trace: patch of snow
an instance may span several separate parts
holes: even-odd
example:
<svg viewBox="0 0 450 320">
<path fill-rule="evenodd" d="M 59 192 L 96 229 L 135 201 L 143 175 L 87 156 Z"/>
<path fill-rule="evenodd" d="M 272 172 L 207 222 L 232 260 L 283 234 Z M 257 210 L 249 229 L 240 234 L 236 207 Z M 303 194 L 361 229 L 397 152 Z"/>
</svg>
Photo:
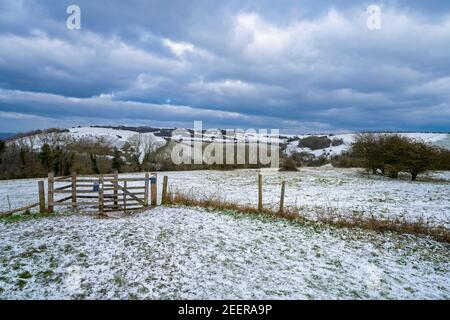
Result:
<svg viewBox="0 0 450 320">
<path fill-rule="evenodd" d="M 117 219 L 97 219 L 91 216 L 62 215 L 13 223 L 0 222 L 0 263 L 1 267 L 0 288 L 0 299 L 397 299 L 450 299 L 449 249 L 448 245 L 409 236 L 400 237 L 350 230 L 298 225 L 287 221 L 226 214 L 193 209 L 159 207 L 129 218 Z"/>
</svg>

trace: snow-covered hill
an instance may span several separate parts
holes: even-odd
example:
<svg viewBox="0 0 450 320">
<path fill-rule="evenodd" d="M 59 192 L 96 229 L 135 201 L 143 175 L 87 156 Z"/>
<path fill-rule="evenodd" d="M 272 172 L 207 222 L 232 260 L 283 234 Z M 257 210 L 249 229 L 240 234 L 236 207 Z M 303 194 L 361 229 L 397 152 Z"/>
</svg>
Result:
<svg viewBox="0 0 450 320">
<path fill-rule="evenodd" d="M 232 135 L 223 135 L 221 138 L 204 132 L 203 138 L 194 137 L 190 138 L 179 135 L 172 135 L 172 130 L 166 129 L 167 133 L 166 137 L 156 136 L 153 132 L 141 133 L 141 137 L 154 141 L 155 145 L 161 146 L 165 144 L 167 139 L 171 138 L 175 141 L 179 141 L 188 142 L 201 139 L 205 142 L 220 142 L 233 141 L 239 143 L 256 143 L 257 141 L 277 143 L 287 143 L 286 153 L 289 155 L 303 152 L 311 154 L 317 157 L 324 155 L 328 157 L 341 154 L 349 149 L 355 138 L 355 133 L 331 135 L 307 135 L 289 136 L 289 140 L 268 135 L 263 135 L 258 133 L 242 132 L 239 131 Z M 67 129 L 69 131 L 59 134 L 64 135 L 77 139 L 91 139 L 104 138 L 114 146 L 120 149 L 133 136 L 139 133 L 135 131 L 113 128 L 91 127 L 76 127 Z M 442 133 L 400 133 L 403 135 L 415 139 L 424 141 L 445 148 L 450 149 L 450 134 Z M 337 145 L 331 145 L 327 147 L 313 150 L 306 147 L 299 147 L 299 140 L 311 136 L 321 137 L 325 136 L 330 140 L 340 141 Z M 32 142 L 26 138 L 22 138 L 25 143 L 31 143 L 35 149 L 39 149 L 45 140 L 45 135 L 35 135 Z"/>
<path fill-rule="evenodd" d="M 70 138 L 77 140 L 86 139 L 93 141 L 102 138 L 110 143 L 113 147 L 122 148 L 126 142 L 130 140 L 131 137 L 138 135 L 137 132 L 129 130 L 122 130 L 106 128 L 92 127 L 76 127 L 74 128 L 70 128 L 66 130 L 46 132 L 29 135 L 23 135 L 19 138 L 12 140 L 29 146 L 35 150 L 40 150 L 40 149 L 44 143 L 64 145 Z M 152 141 L 157 146 L 165 145 L 166 141 L 164 138 L 155 136 L 153 133 L 142 133 L 141 136 L 142 140 Z"/>
<path fill-rule="evenodd" d="M 326 148 L 313 150 L 309 148 L 305 148 L 299 147 L 299 140 L 313 135 L 303 135 L 291 137 L 296 139 L 290 142 L 289 141 L 286 151 L 288 155 L 295 153 L 299 153 L 303 152 L 311 154 L 317 157 L 322 155 L 329 157 L 342 154 L 344 152 L 350 149 L 351 145 L 354 141 L 356 134 L 350 133 L 349 134 L 327 135 L 327 138 L 331 140 L 335 139 L 338 140 L 342 139 L 342 144 L 335 146 L 330 145 L 330 146 Z M 416 140 L 420 140 L 440 147 L 450 149 L 450 134 L 440 133 L 399 133 L 402 135 Z M 324 135 L 316 135 L 320 137 Z"/>
<path fill-rule="evenodd" d="M 133 136 L 137 135 L 138 133 L 134 131 L 128 130 L 123 130 L 106 128 L 92 127 L 78 127 L 69 129 L 69 134 L 76 139 L 95 139 L 100 137 L 105 138 L 112 143 L 112 145 L 118 148 L 122 148 L 125 143 Z M 166 142 L 164 138 L 158 137 L 151 133 L 142 133 L 141 135 L 148 138 L 152 140 L 159 145 L 164 145 Z"/>
</svg>

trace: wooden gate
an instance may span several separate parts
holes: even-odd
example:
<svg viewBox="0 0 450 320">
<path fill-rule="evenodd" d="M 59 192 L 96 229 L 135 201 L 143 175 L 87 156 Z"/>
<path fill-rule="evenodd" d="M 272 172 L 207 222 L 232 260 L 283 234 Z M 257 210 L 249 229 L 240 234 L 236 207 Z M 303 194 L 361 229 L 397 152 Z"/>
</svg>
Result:
<svg viewBox="0 0 450 320">
<path fill-rule="evenodd" d="M 74 173 L 70 176 L 58 177 L 54 177 L 51 172 L 48 176 L 48 212 L 52 214 L 55 206 L 70 206 L 74 209 L 96 209 L 100 213 L 116 211 L 126 211 L 142 209 L 148 207 L 150 190 L 149 186 L 151 182 L 151 200 L 152 206 L 156 206 L 157 192 L 157 177 L 156 173 L 145 173 L 144 177 L 124 177 L 120 178 L 117 172 L 113 174 L 93 175 L 78 175 Z"/>
</svg>

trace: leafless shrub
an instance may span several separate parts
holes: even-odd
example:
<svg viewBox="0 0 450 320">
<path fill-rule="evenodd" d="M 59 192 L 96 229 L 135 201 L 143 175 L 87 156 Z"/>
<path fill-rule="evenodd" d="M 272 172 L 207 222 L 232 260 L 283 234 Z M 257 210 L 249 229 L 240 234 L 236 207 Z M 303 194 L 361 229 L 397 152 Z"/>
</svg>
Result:
<svg viewBox="0 0 450 320">
<path fill-rule="evenodd" d="M 293 157 L 288 157 L 283 159 L 282 158 L 280 166 L 279 171 L 298 171 L 297 166 L 297 164 Z"/>
</svg>

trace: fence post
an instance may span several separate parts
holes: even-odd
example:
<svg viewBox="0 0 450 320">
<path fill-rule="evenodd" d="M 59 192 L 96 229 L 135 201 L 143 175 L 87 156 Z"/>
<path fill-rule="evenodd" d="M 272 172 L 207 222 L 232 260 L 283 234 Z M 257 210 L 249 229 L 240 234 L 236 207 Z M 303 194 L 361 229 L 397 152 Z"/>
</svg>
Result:
<svg viewBox="0 0 450 320">
<path fill-rule="evenodd" d="M 77 181 L 77 176 L 76 172 L 72 172 L 71 176 L 72 186 L 72 208 L 75 209 L 76 209 L 77 205 L 76 206 L 77 198 L 77 185 L 76 187 Z"/>
<path fill-rule="evenodd" d="M 40 212 L 41 214 L 45 212 L 46 211 L 45 204 L 45 194 L 44 185 L 44 181 L 40 181 L 38 182 L 39 198 L 39 204 Z"/>
<path fill-rule="evenodd" d="M 126 212 L 127 204 L 127 181 L 124 181 L 123 184 L 123 208 L 124 212 Z"/>
<path fill-rule="evenodd" d="M 53 172 L 50 172 L 48 175 L 48 213 L 53 213 L 54 211 L 54 176 Z"/>
<path fill-rule="evenodd" d="M 285 181 L 282 181 L 281 192 L 280 204 L 280 208 L 279 212 L 282 213 L 284 212 L 284 205 L 285 189 Z"/>
<path fill-rule="evenodd" d="M 262 211 L 263 207 L 262 192 L 262 176 L 260 173 L 258 176 L 258 210 L 261 211 Z"/>
<path fill-rule="evenodd" d="M 168 185 L 168 176 L 164 176 L 163 178 L 163 182 L 162 197 L 162 201 L 161 199 L 162 204 L 165 204 L 167 201 Z"/>
<path fill-rule="evenodd" d="M 154 179 L 152 179 L 151 188 L 151 205 L 153 206 L 157 206 L 157 175 L 158 174 L 154 173 Z"/>
<path fill-rule="evenodd" d="M 103 191 L 104 185 L 104 179 L 103 175 L 100 175 L 99 178 L 99 194 L 98 198 L 99 212 L 101 216 L 103 214 L 104 204 L 104 189 Z"/>
<path fill-rule="evenodd" d="M 116 169 L 114 172 L 114 183 L 113 181 L 114 187 L 113 187 L 114 189 L 114 206 L 117 210 L 118 206 L 118 176 L 118 172 Z"/>
<path fill-rule="evenodd" d="M 145 173 L 145 183 L 144 200 L 144 206 L 147 207 L 148 207 L 149 190 L 149 173 Z"/>
</svg>

